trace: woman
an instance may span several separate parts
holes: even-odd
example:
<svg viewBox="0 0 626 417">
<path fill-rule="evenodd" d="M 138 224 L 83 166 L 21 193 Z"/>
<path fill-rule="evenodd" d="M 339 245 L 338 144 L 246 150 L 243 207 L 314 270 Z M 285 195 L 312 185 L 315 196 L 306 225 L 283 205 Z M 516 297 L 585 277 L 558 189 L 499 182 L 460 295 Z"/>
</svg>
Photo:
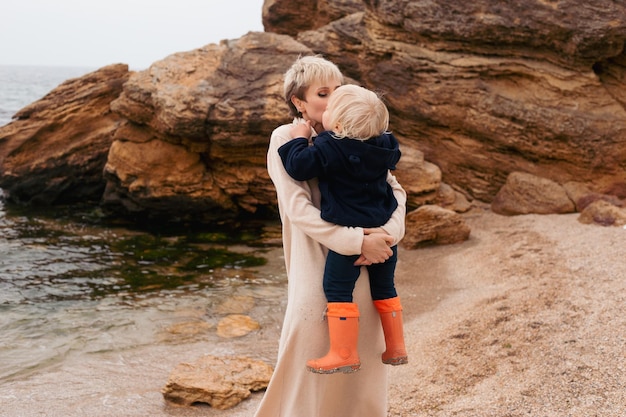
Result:
<svg viewBox="0 0 626 417">
<path fill-rule="evenodd" d="M 328 350 L 328 332 L 324 317 L 326 302 L 322 282 L 327 248 L 344 255 L 362 255 L 363 264 L 384 262 L 393 254 L 389 246 L 403 238 L 406 195 L 393 176 L 388 178 L 399 206 L 383 228 L 389 235 L 377 233 L 367 235 L 364 229 L 339 226 L 323 221 L 320 216 L 320 195 L 316 179 L 304 182 L 292 180 L 284 168 L 277 149 L 291 139 L 292 123 L 278 127 L 272 134 L 267 157 L 268 171 L 276 189 L 282 225 L 284 253 L 288 277 L 288 301 L 278 351 L 278 358 L 272 378 L 255 416 L 260 417 L 385 417 L 387 413 L 387 372 L 380 358 L 385 346 L 379 317 L 371 298 L 367 273 L 364 267 L 354 292 L 354 301 L 360 305 L 360 339 L 361 371 L 351 374 L 320 375 L 308 372 L 305 366 L 307 358 L 318 357 Z M 329 96 L 343 81 L 343 76 L 334 64 L 318 56 L 300 57 L 285 74 L 285 98 L 295 118 L 294 123 L 309 122 L 315 134 L 322 131 L 322 116 Z"/>
</svg>

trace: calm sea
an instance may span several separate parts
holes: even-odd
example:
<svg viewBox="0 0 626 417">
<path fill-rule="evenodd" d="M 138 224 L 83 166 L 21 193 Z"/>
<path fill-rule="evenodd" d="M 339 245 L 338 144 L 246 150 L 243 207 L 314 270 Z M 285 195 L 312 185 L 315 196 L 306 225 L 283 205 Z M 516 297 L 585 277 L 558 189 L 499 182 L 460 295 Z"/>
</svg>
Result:
<svg viewBox="0 0 626 417">
<path fill-rule="evenodd" d="M 264 327 L 277 328 L 282 319 L 281 308 L 284 298 L 286 279 L 280 248 L 259 243 L 260 233 L 275 232 L 276 225 L 254 225 L 228 230 L 140 230 L 125 226 L 105 224 L 93 208 L 36 212 L 6 206 L 0 197 L 0 359 L 0 394 L 16 379 L 23 380 L 82 355 L 96 355 L 101 352 L 125 351 L 170 343 L 204 342 L 208 345 L 229 343 L 215 334 L 214 326 L 228 311 L 245 313 Z M 91 69 L 0 66 L 0 125 L 8 123 L 16 111 L 41 97 L 66 79 L 83 75 Z M 227 300 L 234 300 L 226 310 L 220 307 Z"/>
</svg>

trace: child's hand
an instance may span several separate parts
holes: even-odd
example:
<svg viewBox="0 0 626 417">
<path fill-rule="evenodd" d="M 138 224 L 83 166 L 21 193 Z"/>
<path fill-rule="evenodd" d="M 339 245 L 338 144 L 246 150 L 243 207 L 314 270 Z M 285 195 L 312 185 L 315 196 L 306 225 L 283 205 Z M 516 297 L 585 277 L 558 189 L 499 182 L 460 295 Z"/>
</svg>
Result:
<svg viewBox="0 0 626 417">
<path fill-rule="evenodd" d="M 292 138 L 299 138 L 303 137 L 310 141 L 311 137 L 311 122 L 307 120 L 303 123 L 299 123 L 292 126 L 290 133 Z"/>
</svg>

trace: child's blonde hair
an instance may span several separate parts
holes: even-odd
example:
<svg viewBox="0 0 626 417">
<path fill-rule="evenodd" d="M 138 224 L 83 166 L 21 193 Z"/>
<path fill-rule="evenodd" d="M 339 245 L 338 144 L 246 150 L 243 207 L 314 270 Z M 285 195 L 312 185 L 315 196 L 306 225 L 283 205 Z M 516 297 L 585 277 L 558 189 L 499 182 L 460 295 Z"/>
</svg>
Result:
<svg viewBox="0 0 626 417">
<path fill-rule="evenodd" d="M 339 139 L 347 137 L 364 141 L 382 134 L 389 129 L 389 111 L 378 95 L 372 91 L 356 85 L 344 85 L 339 87 L 331 94 L 327 107 L 328 116 L 327 123 L 333 132 L 333 136 Z"/>
<path fill-rule="evenodd" d="M 319 81 L 323 83 L 335 81 L 342 85 L 344 81 L 344 76 L 335 64 L 319 55 L 299 57 L 286 72 L 284 76 L 284 98 L 289 107 L 292 116 L 301 117 L 301 113 L 297 109 L 290 99 L 294 96 L 301 100 L 304 100 L 306 91 L 312 84 Z"/>
</svg>

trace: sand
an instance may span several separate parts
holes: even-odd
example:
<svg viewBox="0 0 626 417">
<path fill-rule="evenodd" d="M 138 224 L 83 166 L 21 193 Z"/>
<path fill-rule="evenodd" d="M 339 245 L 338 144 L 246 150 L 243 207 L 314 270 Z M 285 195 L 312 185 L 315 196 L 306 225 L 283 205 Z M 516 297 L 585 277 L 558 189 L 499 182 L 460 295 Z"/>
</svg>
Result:
<svg viewBox="0 0 626 417">
<path fill-rule="evenodd" d="M 462 244 L 427 249 L 403 255 L 398 284 L 407 302 L 406 332 L 411 356 L 409 365 L 391 369 L 390 416 L 481 416 L 626 416 L 626 229 L 580 224 L 576 215 L 528 215 L 512 217 L 499 216 L 486 211 L 475 210 L 466 217 L 473 230 L 470 240 Z M 411 296 L 419 297 L 423 282 L 436 283 L 452 290 L 432 311 L 413 313 Z"/>
<path fill-rule="evenodd" d="M 499 416 L 626 416 L 626 229 L 580 224 L 576 215 L 529 215 L 509 217 L 495 215 L 485 208 L 476 208 L 464 215 L 472 230 L 470 240 L 460 244 L 400 251 L 397 278 L 397 286 L 405 307 L 405 328 L 410 364 L 390 368 L 389 417 L 432 416 Z M 70 364 L 19 382 L 0 391 L 0 416 L 196 416 L 251 417 L 262 395 L 258 392 L 233 409 L 222 411 L 201 405 L 188 408 L 173 407 L 165 404 L 160 392 L 173 366 L 181 361 L 192 361 L 207 350 L 205 345 L 157 345 L 141 351 L 95 356 L 74 368 Z M 260 330 L 254 341 L 272 357 L 279 328 Z M 235 348 L 238 354 L 248 354 L 243 340 Z"/>
</svg>

